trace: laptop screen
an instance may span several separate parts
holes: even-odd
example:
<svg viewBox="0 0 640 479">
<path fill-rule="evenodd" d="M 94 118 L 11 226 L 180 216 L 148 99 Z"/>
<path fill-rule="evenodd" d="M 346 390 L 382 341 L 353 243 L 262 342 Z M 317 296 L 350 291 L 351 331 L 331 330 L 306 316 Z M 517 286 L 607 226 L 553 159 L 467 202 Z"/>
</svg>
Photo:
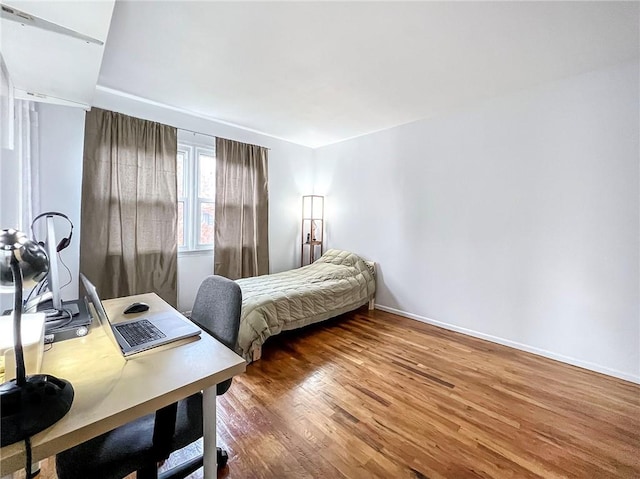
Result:
<svg viewBox="0 0 640 479">
<path fill-rule="evenodd" d="M 99 321 L 106 333 L 111 338 L 118 350 L 122 350 L 116 339 L 106 312 L 95 287 L 84 274 L 80 273 L 80 277 L 82 281 L 90 301 L 95 309 Z"/>
</svg>

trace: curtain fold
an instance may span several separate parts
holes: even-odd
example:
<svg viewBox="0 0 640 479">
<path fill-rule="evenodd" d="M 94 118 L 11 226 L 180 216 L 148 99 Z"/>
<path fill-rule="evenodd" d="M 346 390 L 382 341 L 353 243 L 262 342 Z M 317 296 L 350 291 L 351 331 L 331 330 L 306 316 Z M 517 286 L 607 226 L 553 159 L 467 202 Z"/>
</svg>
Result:
<svg viewBox="0 0 640 479">
<path fill-rule="evenodd" d="M 34 102 L 16 99 L 14 105 L 16 134 L 17 140 L 15 144 L 22 183 L 20 195 L 20 220 L 19 229 L 29 234 L 29 228 L 34 217 L 40 213 L 40 209 L 39 158 L 39 131 L 38 112 Z"/>
<path fill-rule="evenodd" d="M 214 273 L 233 279 L 237 279 L 265 274 L 269 273 L 268 210 L 268 149 L 221 138 L 216 138 L 216 190 L 215 213 Z"/>
<path fill-rule="evenodd" d="M 175 307 L 177 302 L 177 185 L 176 172 L 177 128 L 104 110 L 94 108 L 86 114 L 82 193 L 80 258 L 80 269 L 96 286 L 104 299 L 148 292 L 154 292 Z"/>
</svg>

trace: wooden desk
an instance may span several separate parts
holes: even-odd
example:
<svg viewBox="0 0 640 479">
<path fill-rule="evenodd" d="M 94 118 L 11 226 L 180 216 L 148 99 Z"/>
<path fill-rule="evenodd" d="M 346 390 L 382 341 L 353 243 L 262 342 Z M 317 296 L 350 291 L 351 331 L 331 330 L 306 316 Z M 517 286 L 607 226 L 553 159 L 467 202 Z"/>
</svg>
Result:
<svg viewBox="0 0 640 479">
<path fill-rule="evenodd" d="M 192 338 L 134 355 L 126 360 L 94 319 L 90 333 L 84 337 L 55 343 L 45 355 L 41 371 L 70 381 L 75 391 L 75 397 L 70 411 L 57 423 L 32 438 L 33 460 L 38 461 L 53 455 L 202 390 L 204 394 L 204 478 L 216 478 L 216 384 L 244 371 L 247 362 L 204 332 L 197 338 Z M 105 310 L 113 322 L 125 320 L 122 310 L 133 301 L 143 301 L 150 305 L 150 311 L 137 315 L 129 315 L 126 320 L 160 311 L 176 311 L 154 293 L 104 301 Z M 0 477 L 24 467 L 25 460 L 24 441 L 0 448 Z"/>
</svg>

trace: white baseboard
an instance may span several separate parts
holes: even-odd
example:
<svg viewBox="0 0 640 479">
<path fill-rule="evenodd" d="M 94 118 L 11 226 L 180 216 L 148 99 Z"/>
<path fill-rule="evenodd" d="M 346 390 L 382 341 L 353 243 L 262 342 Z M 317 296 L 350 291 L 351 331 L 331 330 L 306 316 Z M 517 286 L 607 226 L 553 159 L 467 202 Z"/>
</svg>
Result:
<svg viewBox="0 0 640 479">
<path fill-rule="evenodd" d="M 398 315 L 460 333 L 538 355 L 596 372 L 611 376 L 638 384 L 640 384 L 640 376 L 630 374 L 609 368 L 593 363 L 580 360 L 535 347 L 502 338 L 446 323 L 378 304 L 376 303 L 375 308 Z"/>
</svg>

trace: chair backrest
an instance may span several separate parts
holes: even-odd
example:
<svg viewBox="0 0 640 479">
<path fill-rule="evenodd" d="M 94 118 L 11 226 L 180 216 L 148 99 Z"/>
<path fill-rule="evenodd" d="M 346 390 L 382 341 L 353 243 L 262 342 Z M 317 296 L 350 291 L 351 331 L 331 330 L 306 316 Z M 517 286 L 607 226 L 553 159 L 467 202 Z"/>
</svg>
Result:
<svg viewBox="0 0 640 479">
<path fill-rule="evenodd" d="M 191 320 L 212 336 L 232 350 L 236 350 L 239 331 L 242 302 L 241 289 L 237 283 L 227 278 L 216 275 L 210 275 L 202 283 L 198 291 L 191 314 Z"/>
</svg>

